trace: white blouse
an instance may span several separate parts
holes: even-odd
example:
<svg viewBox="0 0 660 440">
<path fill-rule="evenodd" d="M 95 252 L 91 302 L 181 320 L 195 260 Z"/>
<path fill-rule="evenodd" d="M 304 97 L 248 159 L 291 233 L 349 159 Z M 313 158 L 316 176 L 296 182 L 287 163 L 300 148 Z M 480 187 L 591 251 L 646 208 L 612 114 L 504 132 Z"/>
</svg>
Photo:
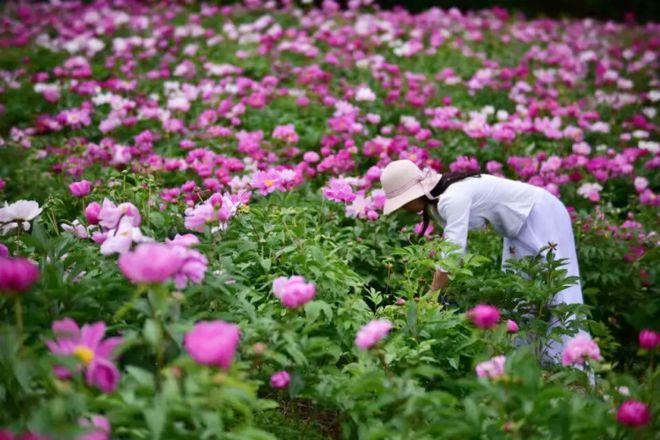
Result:
<svg viewBox="0 0 660 440">
<path fill-rule="evenodd" d="M 508 238 L 516 238 L 537 199 L 544 195 L 545 190 L 529 184 L 482 173 L 481 177 L 470 177 L 450 185 L 439 198 L 437 206 L 433 206 L 432 212 L 440 221 L 444 228 L 444 236 L 446 240 L 460 246 L 460 251 L 463 255 L 466 251 L 468 230 L 484 228 L 487 222 L 492 226 L 497 233 Z"/>
</svg>

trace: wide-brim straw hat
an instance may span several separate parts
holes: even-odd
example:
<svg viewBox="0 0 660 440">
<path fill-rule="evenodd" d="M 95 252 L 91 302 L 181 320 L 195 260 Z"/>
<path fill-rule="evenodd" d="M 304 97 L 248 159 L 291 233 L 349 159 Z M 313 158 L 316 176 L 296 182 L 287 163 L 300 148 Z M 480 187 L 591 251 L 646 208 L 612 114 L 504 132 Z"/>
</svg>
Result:
<svg viewBox="0 0 660 440">
<path fill-rule="evenodd" d="M 397 160 L 388 164 L 382 172 L 380 178 L 381 184 L 386 196 L 386 201 L 384 207 L 384 215 L 387 215 L 398 209 L 407 203 L 422 196 L 431 194 L 430 192 L 440 179 L 441 175 L 430 169 L 421 170 L 415 163 L 409 160 Z"/>
</svg>

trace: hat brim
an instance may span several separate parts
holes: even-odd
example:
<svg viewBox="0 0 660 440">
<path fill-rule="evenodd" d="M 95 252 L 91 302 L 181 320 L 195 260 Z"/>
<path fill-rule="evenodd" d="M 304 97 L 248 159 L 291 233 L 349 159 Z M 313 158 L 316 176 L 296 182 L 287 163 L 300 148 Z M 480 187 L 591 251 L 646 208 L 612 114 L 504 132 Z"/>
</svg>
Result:
<svg viewBox="0 0 660 440">
<path fill-rule="evenodd" d="M 421 185 L 417 184 L 406 191 L 404 193 L 392 198 L 387 199 L 384 206 L 383 213 L 384 215 L 388 215 L 395 211 L 399 209 L 407 203 L 420 197 L 425 194 L 424 190 Z"/>
</svg>

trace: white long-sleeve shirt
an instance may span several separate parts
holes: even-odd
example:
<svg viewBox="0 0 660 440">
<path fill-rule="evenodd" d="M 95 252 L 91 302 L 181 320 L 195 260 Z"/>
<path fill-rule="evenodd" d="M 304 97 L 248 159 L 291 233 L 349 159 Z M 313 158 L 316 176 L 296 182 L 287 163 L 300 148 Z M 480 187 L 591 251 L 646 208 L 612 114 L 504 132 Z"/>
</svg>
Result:
<svg viewBox="0 0 660 440">
<path fill-rule="evenodd" d="M 437 206 L 433 206 L 433 214 L 438 217 L 444 228 L 444 236 L 446 240 L 459 246 L 462 254 L 466 251 L 468 230 L 483 228 L 488 222 L 497 233 L 508 238 L 515 238 L 518 234 L 531 211 L 536 200 L 543 195 L 544 189 L 525 183 L 485 174 L 480 177 L 470 177 L 450 185 L 439 198 Z"/>
</svg>

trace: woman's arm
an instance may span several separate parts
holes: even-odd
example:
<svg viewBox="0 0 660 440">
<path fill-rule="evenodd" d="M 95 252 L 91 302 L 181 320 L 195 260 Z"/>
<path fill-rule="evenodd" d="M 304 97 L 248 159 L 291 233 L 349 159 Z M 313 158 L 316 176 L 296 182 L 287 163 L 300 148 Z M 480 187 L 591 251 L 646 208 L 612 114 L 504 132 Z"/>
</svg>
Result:
<svg viewBox="0 0 660 440">
<path fill-rule="evenodd" d="M 469 228 L 469 223 L 471 203 L 471 199 L 466 196 L 441 199 L 438 205 L 438 210 L 440 214 L 445 220 L 446 225 L 443 232 L 444 238 L 448 241 L 459 246 L 460 249 L 453 252 L 465 253 L 467 246 L 467 236 Z M 438 267 L 434 273 L 432 285 L 432 290 L 438 290 L 444 288 L 449 281 L 448 274 L 442 267 Z M 446 255 L 440 256 L 445 257 Z"/>
</svg>

